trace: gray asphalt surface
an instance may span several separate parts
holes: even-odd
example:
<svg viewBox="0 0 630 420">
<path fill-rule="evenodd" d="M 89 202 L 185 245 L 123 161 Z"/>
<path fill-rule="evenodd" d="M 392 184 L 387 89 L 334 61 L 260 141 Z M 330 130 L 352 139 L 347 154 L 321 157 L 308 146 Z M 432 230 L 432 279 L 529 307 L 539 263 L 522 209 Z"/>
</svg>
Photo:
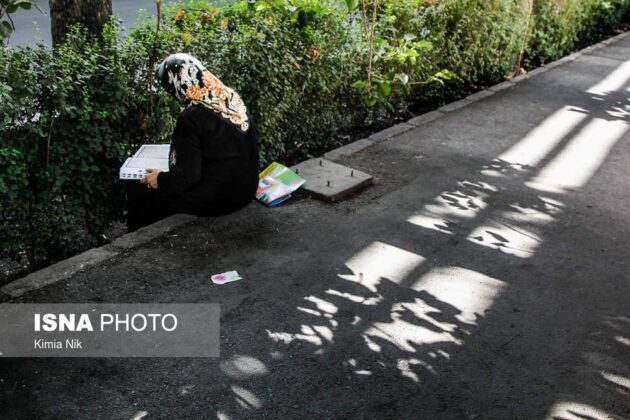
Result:
<svg viewBox="0 0 630 420">
<path fill-rule="evenodd" d="M 202 220 L 66 281 L 6 302 L 209 302 L 222 304 L 221 357 L 217 359 L 23 359 L 0 360 L 0 417 L 8 419 L 239 419 L 251 418 L 560 419 L 630 419 L 630 188 L 629 81 L 630 37 L 361 152 L 342 162 L 376 176 L 376 185 L 335 206 L 300 198 L 272 210 L 254 204 L 230 216 Z M 211 285 L 210 274 L 237 269 L 244 280 L 223 286 Z"/>
</svg>

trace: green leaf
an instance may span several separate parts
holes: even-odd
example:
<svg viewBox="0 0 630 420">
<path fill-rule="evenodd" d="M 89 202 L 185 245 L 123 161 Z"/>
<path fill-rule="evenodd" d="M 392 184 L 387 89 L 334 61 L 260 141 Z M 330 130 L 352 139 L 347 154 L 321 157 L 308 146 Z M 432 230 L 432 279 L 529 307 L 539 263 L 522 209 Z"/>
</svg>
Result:
<svg viewBox="0 0 630 420">
<path fill-rule="evenodd" d="M 424 40 L 420 40 L 414 43 L 416 49 L 419 50 L 428 50 L 432 49 L 433 46 L 431 42 Z"/>
<path fill-rule="evenodd" d="M 0 23 L 0 37 L 5 38 L 7 37 L 12 33 L 13 29 L 12 25 L 7 21 L 3 21 L 1 22 Z"/>
<path fill-rule="evenodd" d="M 386 97 L 390 96 L 392 89 L 389 83 L 383 82 L 384 83 L 379 83 L 379 89 L 383 96 Z"/>
<path fill-rule="evenodd" d="M 30 1 L 23 1 L 19 3 L 18 2 L 18 6 L 26 10 L 30 10 L 32 6 L 32 2 Z"/>
<path fill-rule="evenodd" d="M 347 10 L 350 12 L 354 11 L 358 6 L 359 4 L 359 0 L 345 0 L 346 6 L 347 6 Z"/>
<path fill-rule="evenodd" d="M 449 80 L 456 79 L 457 75 L 453 72 L 445 69 L 433 75 L 432 77 L 438 79 L 445 80 Z"/>
</svg>

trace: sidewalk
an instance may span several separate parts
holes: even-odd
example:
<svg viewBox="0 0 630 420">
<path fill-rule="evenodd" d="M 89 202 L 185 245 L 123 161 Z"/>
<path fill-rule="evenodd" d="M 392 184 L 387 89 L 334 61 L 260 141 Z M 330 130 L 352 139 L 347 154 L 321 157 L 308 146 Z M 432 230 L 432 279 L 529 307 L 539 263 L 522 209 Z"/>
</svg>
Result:
<svg viewBox="0 0 630 420">
<path fill-rule="evenodd" d="M 64 282 L 54 284 L 5 302 L 104 302 L 221 303 L 222 343 L 220 359 L 17 359 L 0 361 L 2 413 L 7 418 L 78 418 L 128 419 L 147 411 L 145 419 L 270 418 L 455 418 L 630 418 L 630 90 L 630 36 L 462 107 L 444 109 L 446 115 L 337 161 L 375 176 L 376 185 L 335 206 L 303 198 L 270 210 L 254 204 L 228 217 L 196 220 L 147 245 L 131 249 Z M 223 286 L 211 285 L 210 274 L 237 269 L 244 280 Z"/>
</svg>

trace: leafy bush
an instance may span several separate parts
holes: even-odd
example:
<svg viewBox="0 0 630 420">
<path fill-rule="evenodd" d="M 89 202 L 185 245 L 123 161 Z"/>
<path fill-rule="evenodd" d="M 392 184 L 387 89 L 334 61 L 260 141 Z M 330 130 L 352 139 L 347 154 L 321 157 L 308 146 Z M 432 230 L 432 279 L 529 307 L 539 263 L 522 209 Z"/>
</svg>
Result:
<svg viewBox="0 0 630 420">
<path fill-rule="evenodd" d="M 530 39 L 528 53 L 528 65 L 533 66 L 555 60 L 568 52 L 579 42 L 588 42 L 596 40 L 608 33 L 627 16 L 630 6 L 630 0 L 529 0 L 533 2 L 533 27 Z"/>
<path fill-rule="evenodd" d="M 469 0 L 415 1 L 421 7 L 415 7 L 416 13 L 411 15 L 407 7 L 400 11 L 398 0 L 387 0 L 394 4 L 393 12 L 394 16 L 405 13 L 409 15 L 404 19 L 395 19 L 398 33 L 410 33 L 427 42 L 430 47 L 418 60 L 419 64 L 412 69 L 411 79 L 420 82 L 411 89 L 412 102 L 442 104 L 467 94 L 489 84 L 502 80 L 514 64 L 515 58 L 522 46 L 522 36 L 526 29 L 526 11 L 521 0 Z M 431 75 L 446 69 L 454 76 L 448 83 L 426 83 L 422 82 L 432 80 Z"/>
<path fill-rule="evenodd" d="M 129 121 L 138 105 L 134 94 L 133 69 L 129 65 L 134 59 L 134 49 L 117 45 L 114 28 L 109 27 L 102 42 L 92 41 L 77 29 L 54 54 L 42 46 L 15 50 L 0 48 L 0 93 L 0 131 L 2 135 L 0 158 L 4 163 L 0 179 L 2 225 L 0 235 L 3 254 L 15 255 L 18 251 L 29 250 L 31 261 L 63 258 L 98 243 L 102 230 L 120 212 L 122 201 L 117 182 L 117 170 L 129 144 L 137 140 L 139 125 Z"/>
<path fill-rule="evenodd" d="M 360 100 L 358 93 L 349 86 L 357 77 L 357 59 L 352 46 L 352 31 L 348 31 L 343 10 L 315 0 L 293 0 L 289 2 L 275 0 L 253 4 L 241 2 L 219 9 L 203 1 L 171 5 L 167 10 L 163 25 L 156 40 L 153 23 L 135 30 L 131 36 L 133 40 L 149 49 L 156 44 L 155 54 L 160 60 L 174 52 L 187 52 L 197 57 L 226 84 L 237 90 L 246 102 L 260 133 L 262 162 L 284 157 L 303 157 L 330 139 L 335 131 L 354 122 L 354 103 Z"/>
<path fill-rule="evenodd" d="M 3 257 L 27 252 L 30 263 L 61 258 L 102 242 L 105 225 L 120 216 L 125 203 L 116 173 L 124 157 L 143 142 L 167 142 L 180 107 L 152 84 L 153 66 L 173 52 L 188 52 L 200 58 L 214 74 L 241 93 L 260 132 L 262 162 L 303 158 L 337 144 L 333 134 L 339 130 L 401 115 L 410 104 L 437 105 L 503 79 L 520 64 L 524 51 L 527 65 L 548 62 L 575 47 L 576 43 L 598 38 L 618 24 L 630 9 L 630 0 L 376 0 L 336 2 L 309 0 L 259 0 L 252 3 L 242 0 L 218 9 L 205 0 L 171 5 L 165 11 L 161 29 L 156 35 L 155 22 L 148 20 L 122 41 L 114 24 L 107 27 L 101 40 L 91 40 L 77 28 L 54 53 L 43 47 L 0 50 L 0 217 L 0 251 Z"/>
</svg>

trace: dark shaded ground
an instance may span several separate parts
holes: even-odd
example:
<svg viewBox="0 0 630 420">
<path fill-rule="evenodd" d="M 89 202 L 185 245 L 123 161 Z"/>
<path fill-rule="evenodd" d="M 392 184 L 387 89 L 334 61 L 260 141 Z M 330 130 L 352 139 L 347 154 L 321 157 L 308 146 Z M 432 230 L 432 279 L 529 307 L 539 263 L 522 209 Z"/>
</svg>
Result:
<svg viewBox="0 0 630 420">
<path fill-rule="evenodd" d="M 630 37 L 354 156 L 345 163 L 374 175 L 378 183 L 353 199 L 333 206 L 302 198 L 270 211 L 255 204 L 229 217 L 204 220 L 101 266 L 13 301 L 20 302 L 209 302 L 222 304 L 222 357 L 217 359 L 15 359 L 0 361 L 0 417 L 10 419 L 127 419 L 147 413 L 144 419 L 277 418 L 453 418 L 557 419 L 630 418 L 630 205 L 629 66 L 622 67 L 599 94 L 586 92 L 630 58 Z M 245 280 L 220 287 L 210 284 L 210 274 L 237 269 Z M 533 163 L 531 158 L 565 130 L 555 146 Z M 506 151 L 517 144 L 531 145 L 515 158 Z M 545 119 L 550 130 L 539 133 Z M 563 118 L 553 114 L 566 106 Z"/>
</svg>

